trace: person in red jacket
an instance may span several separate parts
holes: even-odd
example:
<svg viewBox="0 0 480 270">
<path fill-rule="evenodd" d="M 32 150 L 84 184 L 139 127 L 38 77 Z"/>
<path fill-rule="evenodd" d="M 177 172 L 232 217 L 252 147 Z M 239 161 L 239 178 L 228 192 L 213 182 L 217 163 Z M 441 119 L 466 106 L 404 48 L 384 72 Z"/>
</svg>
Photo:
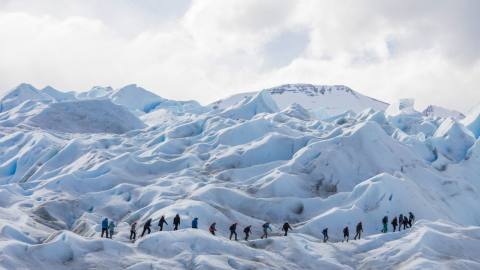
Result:
<svg viewBox="0 0 480 270">
<path fill-rule="evenodd" d="M 209 232 L 213 235 L 215 235 L 216 229 L 216 224 L 215 222 L 211 224 L 209 228 Z"/>
</svg>

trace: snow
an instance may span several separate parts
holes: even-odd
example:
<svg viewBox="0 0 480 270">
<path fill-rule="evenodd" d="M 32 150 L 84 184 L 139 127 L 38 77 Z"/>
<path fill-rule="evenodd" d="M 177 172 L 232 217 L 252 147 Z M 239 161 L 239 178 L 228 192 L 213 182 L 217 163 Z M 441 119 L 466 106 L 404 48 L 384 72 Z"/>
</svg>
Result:
<svg viewBox="0 0 480 270">
<path fill-rule="evenodd" d="M 50 88 L 39 90 L 25 83 L 3 97 L 0 117 L 0 269 L 345 269 L 479 269 L 480 263 L 477 252 L 480 247 L 480 212 L 477 205 L 480 192 L 480 149 L 478 111 L 474 111 L 463 120 L 447 115 L 426 115 L 415 110 L 413 100 L 402 100 L 389 106 L 343 86 L 286 85 L 257 92 L 238 95 L 205 108 L 195 102 L 167 100 L 133 84 L 117 90 L 97 87 L 79 94 L 66 93 Z M 390 217 L 413 212 L 417 218 L 413 228 L 398 232 L 380 233 L 382 216 Z M 147 218 L 153 218 L 152 234 L 132 242 L 128 240 L 130 224 L 137 220 L 139 235 Z M 365 227 L 361 240 L 341 243 L 343 226 L 349 226 L 353 238 L 355 225 L 361 221 Z M 243 227 L 253 225 L 251 241 L 229 241 L 229 227 L 233 222 L 238 222 L 237 234 L 243 240 Z M 105 216 L 117 224 L 113 240 L 100 238 L 100 222 Z M 271 222 L 273 231 L 268 239 L 260 239 L 262 223 Z M 288 220 L 294 230 L 285 238 L 279 228 Z M 180 231 L 172 231 L 172 219 L 178 213 L 181 217 Z M 160 233 L 156 225 L 163 214 L 169 224 Z M 322 243 L 322 229 L 329 227 L 330 242 Z M 208 228 L 213 221 L 217 223 L 217 236 L 209 235 Z M 190 229 L 193 217 L 199 217 L 199 229 Z"/>
</svg>

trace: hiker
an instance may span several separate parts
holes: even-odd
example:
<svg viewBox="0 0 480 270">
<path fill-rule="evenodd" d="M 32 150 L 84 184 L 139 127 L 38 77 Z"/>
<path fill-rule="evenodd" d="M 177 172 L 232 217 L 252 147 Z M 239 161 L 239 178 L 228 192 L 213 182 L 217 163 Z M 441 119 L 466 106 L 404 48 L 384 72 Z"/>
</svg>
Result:
<svg viewBox="0 0 480 270">
<path fill-rule="evenodd" d="M 271 223 L 267 222 L 266 223 L 262 225 L 263 231 L 263 236 L 262 234 L 261 239 L 266 238 L 268 238 L 268 230 L 272 231 L 271 226 L 270 228 L 270 224 Z"/>
<path fill-rule="evenodd" d="M 388 229 L 388 225 L 387 227 L 388 221 L 388 217 L 386 216 L 384 216 L 383 220 L 382 218 L 383 227 L 382 231 L 383 233 L 387 233 Z"/>
<path fill-rule="evenodd" d="M 198 229 L 198 217 L 195 217 L 192 221 L 192 228 L 197 229 Z"/>
<path fill-rule="evenodd" d="M 103 238 L 105 232 L 106 235 L 106 238 L 109 238 L 108 228 L 109 222 L 108 223 L 108 218 L 104 218 L 102 221 L 101 226 L 102 230 L 101 234 L 101 238 Z"/>
<path fill-rule="evenodd" d="M 408 227 L 409 223 L 409 221 L 406 215 L 403 217 L 403 220 L 404 230 Z"/>
<path fill-rule="evenodd" d="M 396 216 L 395 216 L 392 221 L 391 224 L 393 227 L 393 232 L 397 231 L 396 230 L 397 224 L 398 226 L 398 221 Z"/>
<path fill-rule="evenodd" d="M 113 221 L 110 221 L 108 228 L 110 235 L 110 239 L 114 238 L 113 237 L 115 227 L 116 227 Z"/>
<path fill-rule="evenodd" d="M 414 224 L 415 218 L 415 217 L 413 213 L 411 212 L 409 212 L 409 218 L 408 222 L 409 220 L 408 224 L 409 222 L 409 227 L 412 227 L 413 222 Z"/>
<path fill-rule="evenodd" d="M 176 214 L 176 215 L 173 220 L 174 228 L 173 230 L 175 231 L 176 229 L 177 231 L 180 224 L 180 218 L 179 214 Z"/>
<path fill-rule="evenodd" d="M 361 234 L 363 231 L 363 227 L 362 222 L 359 222 L 356 227 L 356 234 L 354 238 L 354 240 L 357 240 L 357 236 L 359 241 L 361 238 Z"/>
<path fill-rule="evenodd" d="M 245 235 L 245 241 L 248 241 L 249 236 L 251 232 L 251 225 L 250 225 L 246 227 L 245 227 L 243 231 L 244 231 Z"/>
<path fill-rule="evenodd" d="M 215 222 L 211 224 L 209 228 L 209 232 L 213 235 L 215 235 L 216 229 L 216 224 Z"/>
<path fill-rule="evenodd" d="M 345 240 L 346 239 L 347 244 L 349 240 L 349 229 L 347 225 L 343 230 L 344 239 L 341 241 L 344 242 Z"/>
<path fill-rule="evenodd" d="M 403 224 L 403 214 L 400 214 L 398 218 L 399 228 L 398 230 L 401 231 L 401 228 Z"/>
<path fill-rule="evenodd" d="M 144 225 L 143 231 L 141 235 L 142 238 L 147 230 L 149 235 L 151 232 L 151 228 L 150 230 L 152 220 L 153 219 L 149 218 Z"/>
<path fill-rule="evenodd" d="M 288 230 L 293 230 L 287 221 L 283 226 L 282 229 L 285 233 L 284 236 L 287 236 L 288 232 Z"/>
<path fill-rule="evenodd" d="M 136 238 L 136 228 L 137 222 L 133 222 L 131 226 L 130 235 L 130 240 L 135 240 Z"/>
<path fill-rule="evenodd" d="M 165 219 L 164 215 L 162 215 L 160 219 L 158 224 L 159 228 L 159 231 L 163 231 L 163 226 L 164 224 L 168 225 L 168 224 Z"/>
<path fill-rule="evenodd" d="M 238 241 L 236 230 L 237 223 L 233 223 L 229 228 L 230 232 L 230 236 L 229 239 L 232 240 L 232 236 L 235 235 L 235 241 Z"/>
<path fill-rule="evenodd" d="M 329 239 L 328 234 L 328 228 L 325 228 L 322 232 L 324 238 L 323 242 L 326 243 L 328 240 Z"/>
</svg>

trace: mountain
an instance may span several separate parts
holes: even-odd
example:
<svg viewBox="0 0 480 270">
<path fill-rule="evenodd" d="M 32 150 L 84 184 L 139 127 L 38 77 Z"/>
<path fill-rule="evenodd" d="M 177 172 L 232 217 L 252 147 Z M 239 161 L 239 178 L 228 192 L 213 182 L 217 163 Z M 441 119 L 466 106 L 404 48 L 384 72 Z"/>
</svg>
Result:
<svg viewBox="0 0 480 270">
<path fill-rule="evenodd" d="M 320 118 L 326 118 L 337 115 L 349 110 L 358 113 L 368 108 L 372 108 L 376 110 L 384 110 L 388 107 L 387 103 L 365 96 L 345 86 L 339 85 L 335 85 L 331 86 L 325 85 L 297 84 L 287 84 L 265 90 L 275 102 L 278 107 L 282 110 L 294 103 L 298 104 Z M 221 110 L 254 96 L 257 92 L 250 92 L 235 95 L 228 98 L 217 101 L 209 105 L 210 109 Z"/>
<path fill-rule="evenodd" d="M 456 120 L 461 120 L 465 118 L 465 115 L 460 112 L 453 110 L 447 109 L 440 106 L 433 105 L 429 105 L 422 113 L 426 116 L 431 117 L 448 118 L 448 117 L 452 118 Z"/>
<path fill-rule="evenodd" d="M 475 109 L 463 120 L 427 116 L 415 110 L 413 99 L 404 99 L 387 106 L 343 87 L 285 87 L 264 90 L 214 104 L 210 108 L 196 107 L 196 102 L 163 99 L 134 84 L 120 89 L 97 88 L 72 98 L 49 88 L 45 92 L 23 84 L 1 99 L 7 110 L 0 112 L 0 269 L 288 269 L 479 269 L 480 263 L 477 252 L 480 247 L 480 181 L 479 109 Z M 411 213 L 415 215 L 412 227 L 393 232 L 389 221 L 387 233 L 381 233 L 383 217 L 393 218 Z M 312 100 L 320 103 L 329 99 L 332 116 L 320 119 L 313 114 Z M 151 233 L 132 241 L 129 237 L 132 223 L 137 222 L 137 237 L 149 218 L 153 219 Z M 342 229 L 348 225 L 352 236 L 359 221 L 363 224 L 362 239 L 343 242 Z M 113 239 L 100 238 L 101 222 L 105 217 L 116 224 Z M 229 240 L 230 225 L 238 222 L 239 241 Z M 267 239 L 261 239 L 262 225 L 268 221 L 272 226 Z M 177 213 L 181 218 L 180 229 L 174 232 L 170 222 Z M 249 225 L 254 229 L 248 242 L 243 240 L 243 228 Z M 160 233 L 157 226 L 161 215 L 169 222 Z M 286 221 L 294 228 L 285 236 L 281 229 Z M 322 232 L 327 227 L 330 240 L 324 244 Z M 216 222 L 216 235 L 209 234 L 208 227 Z M 198 229 L 191 229 L 191 221 L 198 216 Z M 350 109 L 339 113 L 343 99 Z"/>
</svg>

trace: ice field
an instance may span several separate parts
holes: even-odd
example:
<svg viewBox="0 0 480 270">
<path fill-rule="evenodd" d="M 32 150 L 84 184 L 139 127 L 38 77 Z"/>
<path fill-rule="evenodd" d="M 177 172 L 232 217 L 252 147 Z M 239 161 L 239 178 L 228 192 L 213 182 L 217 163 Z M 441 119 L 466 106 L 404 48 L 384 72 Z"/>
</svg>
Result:
<svg viewBox="0 0 480 270">
<path fill-rule="evenodd" d="M 23 83 L 2 97 L 0 103 L 0 269 L 480 269 L 480 106 L 465 115 L 433 105 L 422 112 L 415 110 L 413 99 L 390 104 L 365 96 L 345 86 L 317 86 L 305 84 L 293 84 L 233 96 L 205 106 L 193 101 L 175 101 L 160 97 L 136 85 L 129 85 L 123 88 L 96 87 L 81 93 L 59 91 L 51 87 L 40 90 Z M 383 215 L 391 217 L 410 212 L 415 213 L 416 221 L 412 228 L 398 232 L 381 233 Z M 132 243 L 129 239 L 130 224 L 137 220 L 140 228 L 148 218 L 153 218 L 153 233 Z M 238 233 L 241 240 L 243 227 L 253 225 L 251 241 L 230 241 L 228 227 L 235 222 L 239 223 Z M 351 234 L 359 221 L 363 221 L 364 235 L 361 240 L 342 243 L 342 228 L 349 225 Z M 105 216 L 118 224 L 113 240 L 100 238 L 100 222 Z M 274 233 L 267 239 L 260 239 L 262 223 L 269 221 Z M 172 231 L 171 220 L 178 213 L 182 216 L 181 231 Z M 169 223 L 165 231 L 158 232 L 156 224 L 163 214 Z M 282 236 L 281 225 L 288 221 L 294 229 L 287 237 Z M 199 230 L 190 229 L 191 219 L 199 216 Z M 217 222 L 218 235 L 209 235 L 208 226 Z M 323 244 L 322 230 L 328 226 L 330 241 Z"/>
</svg>

